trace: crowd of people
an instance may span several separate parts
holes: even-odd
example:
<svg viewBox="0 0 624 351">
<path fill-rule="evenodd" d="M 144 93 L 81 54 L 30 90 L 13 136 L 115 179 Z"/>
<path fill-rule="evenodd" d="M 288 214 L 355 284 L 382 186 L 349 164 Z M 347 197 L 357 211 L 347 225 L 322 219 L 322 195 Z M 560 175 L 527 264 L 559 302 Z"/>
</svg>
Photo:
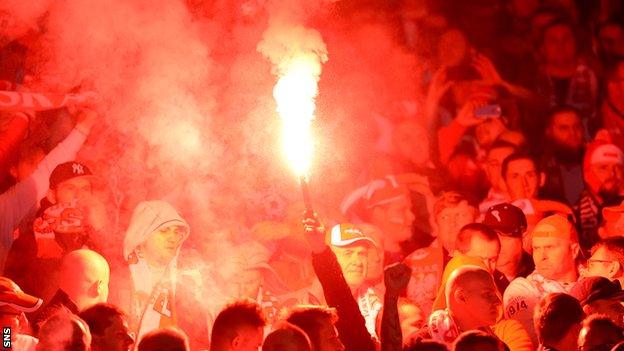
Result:
<svg viewBox="0 0 624 351">
<path fill-rule="evenodd" d="M 295 204 L 284 207 L 285 216 L 247 225 L 247 233 L 227 244 L 211 242 L 211 248 L 202 247 L 203 229 L 194 227 L 187 208 L 167 199 L 140 198 L 125 210 L 119 242 L 106 226 L 109 203 L 103 203 L 106 181 L 79 154 L 101 116 L 92 105 L 71 104 L 49 112 L 0 108 L 0 270 L 0 316 L 4 347 L 22 351 L 154 351 L 158 350 L 275 351 L 560 350 L 624 350 L 624 58 L 624 1 L 595 1 L 550 0 L 402 1 L 389 9 L 404 47 L 422 62 L 422 103 L 417 114 L 382 119 L 378 133 L 389 137 L 364 151 L 367 159 L 345 190 L 344 200 L 330 207 L 315 203 L 318 213 Z M 17 91 L 27 85 L 20 62 L 25 47 L 18 38 L 0 48 L 0 75 L 4 91 Z M 202 262 L 202 249 L 219 253 L 215 262 Z M 59 123 L 40 123 L 42 114 L 62 116 Z"/>
</svg>

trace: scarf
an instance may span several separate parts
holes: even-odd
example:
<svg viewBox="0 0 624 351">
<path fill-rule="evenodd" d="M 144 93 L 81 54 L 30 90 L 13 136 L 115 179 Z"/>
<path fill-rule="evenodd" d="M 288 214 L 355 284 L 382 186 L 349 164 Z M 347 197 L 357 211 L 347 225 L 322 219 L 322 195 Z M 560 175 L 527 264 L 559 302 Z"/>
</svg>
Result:
<svg viewBox="0 0 624 351">
<path fill-rule="evenodd" d="M 156 271 L 150 267 L 143 257 L 135 251 L 130 257 L 129 262 L 129 266 L 134 287 L 132 311 L 132 316 L 135 322 L 139 322 L 136 326 L 138 341 L 146 333 L 156 329 L 175 325 L 176 321 L 175 300 L 176 272 L 177 274 L 177 256 L 161 271 Z"/>
<path fill-rule="evenodd" d="M 437 310 L 432 313 L 429 319 L 429 323 L 428 323 L 430 335 L 433 340 L 444 343 L 448 346 L 452 345 L 453 343 L 462 332 L 455 322 L 447 309 L 442 310 Z M 480 330 L 488 333 L 494 335 L 493 331 L 489 328 L 480 328 Z"/>
</svg>

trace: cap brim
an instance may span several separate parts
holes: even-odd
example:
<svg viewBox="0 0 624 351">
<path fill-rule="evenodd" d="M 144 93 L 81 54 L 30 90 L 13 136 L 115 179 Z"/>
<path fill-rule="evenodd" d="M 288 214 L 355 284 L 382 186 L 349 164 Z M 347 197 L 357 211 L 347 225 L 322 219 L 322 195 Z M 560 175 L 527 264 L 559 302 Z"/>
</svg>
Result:
<svg viewBox="0 0 624 351">
<path fill-rule="evenodd" d="M 43 301 L 36 297 L 26 294 L 22 292 L 0 292 L 0 307 L 9 307 L 21 312 L 26 312 L 28 313 L 36 311 L 42 305 Z"/>
<path fill-rule="evenodd" d="M 364 241 L 374 246 L 374 247 L 378 247 L 374 240 L 368 237 L 356 237 L 358 238 L 354 238 L 331 243 L 333 246 L 342 247 L 351 245 L 359 241 Z"/>
</svg>

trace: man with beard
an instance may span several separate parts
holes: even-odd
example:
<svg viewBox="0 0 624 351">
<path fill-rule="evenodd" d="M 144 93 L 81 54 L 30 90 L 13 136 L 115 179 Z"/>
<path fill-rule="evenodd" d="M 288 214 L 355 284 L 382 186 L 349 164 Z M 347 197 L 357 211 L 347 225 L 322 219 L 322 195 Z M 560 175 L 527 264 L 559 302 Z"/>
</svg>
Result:
<svg viewBox="0 0 624 351">
<path fill-rule="evenodd" d="M 598 229 L 601 219 L 601 212 L 604 207 L 618 205 L 624 197 L 624 152 L 613 143 L 597 140 L 590 145 L 585 155 L 583 165 L 586 188 L 582 193 L 575 209 L 579 222 L 581 247 L 586 250 L 590 248 L 599 240 Z"/>
<path fill-rule="evenodd" d="M 543 198 L 555 200 L 572 205 L 576 203 L 583 189 L 582 160 L 584 150 L 583 137 L 583 128 L 581 118 L 577 111 L 570 107 L 561 107 L 551 112 L 545 135 L 546 142 L 540 167 L 546 176 L 545 183 L 541 190 L 541 194 Z"/>
</svg>

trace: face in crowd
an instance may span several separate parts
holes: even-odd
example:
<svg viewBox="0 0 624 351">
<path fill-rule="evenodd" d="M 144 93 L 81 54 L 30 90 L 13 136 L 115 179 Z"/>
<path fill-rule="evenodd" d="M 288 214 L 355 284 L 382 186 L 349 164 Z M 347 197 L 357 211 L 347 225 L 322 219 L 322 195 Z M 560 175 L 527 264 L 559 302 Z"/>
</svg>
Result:
<svg viewBox="0 0 624 351">
<path fill-rule="evenodd" d="M 92 184 L 89 177 L 75 177 L 62 182 L 54 189 L 49 189 L 48 198 L 52 203 L 68 203 L 74 200 L 78 201 L 87 199 L 92 193 Z"/>
<path fill-rule="evenodd" d="M 182 243 L 187 230 L 184 226 L 168 226 L 160 229 L 151 234 L 147 239 L 140 247 L 141 253 L 149 263 L 158 266 L 165 266 L 169 264 L 178 251 L 178 250 Z"/>
<path fill-rule="evenodd" d="M 584 141 L 583 138 L 583 128 L 580 116 L 573 111 L 562 111 L 552 115 L 552 120 L 547 130 L 547 134 L 557 148 L 567 151 L 571 153 L 576 153 L 582 149 Z"/>
<path fill-rule="evenodd" d="M 510 146 L 506 146 L 504 147 L 494 147 L 488 151 L 487 156 L 485 163 L 485 171 L 487 175 L 489 182 L 493 189 L 500 191 L 506 191 L 506 185 L 501 173 L 502 173 L 502 164 L 505 158 L 512 154 L 515 150 Z"/>
<path fill-rule="evenodd" d="M 500 242 L 496 240 L 491 241 L 486 239 L 483 235 L 476 234 L 471 237 L 470 242 L 470 246 L 468 251 L 463 254 L 472 257 L 480 258 L 484 263 L 489 272 L 494 272 L 496 269 L 500 251 L 501 249 Z"/>
<path fill-rule="evenodd" d="M 383 232 L 385 241 L 391 241 L 396 243 L 408 240 L 412 237 L 412 225 L 415 219 L 411 209 L 412 205 L 411 200 L 408 196 L 403 196 L 396 200 L 384 205 L 377 206 L 373 209 L 372 218 L 372 222 Z"/>
<path fill-rule="evenodd" d="M 93 335 L 93 344 L 101 345 L 98 350 L 105 351 L 103 350 L 112 351 L 129 351 L 134 343 L 134 338 L 129 328 L 128 323 L 124 317 L 120 316 L 112 316 L 109 320 L 109 325 L 104 331 L 102 335 Z"/>
<path fill-rule="evenodd" d="M 239 271 L 231 277 L 229 283 L 232 289 L 231 294 L 239 298 L 248 298 L 253 300 L 257 299 L 263 280 L 262 272 L 258 269 L 245 269 L 240 271 Z"/>
<path fill-rule="evenodd" d="M 332 249 L 336 255 L 338 262 L 341 267 L 343 274 L 348 285 L 353 289 L 360 287 L 364 282 L 367 276 L 368 264 L 368 258 L 369 250 L 375 250 L 364 242 L 360 241 L 353 244 L 342 247 L 332 246 Z"/>
<path fill-rule="evenodd" d="M 590 166 L 590 170 L 599 182 L 600 186 L 597 193 L 604 199 L 608 199 L 615 198 L 623 192 L 624 192 L 624 167 L 622 164 L 614 162 L 598 162 Z"/>
<path fill-rule="evenodd" d="M 429 138 L 425 129 L 420 126 L 417 122 L 411 121 L 404 121 L 394 130 L 393 139 L 394 146 L 401 158 L 410 161 L 416 165 L 425 165 L 429 160 Z"/>
<path fill-rule="evenodd" d="M 520 237 L 515 237 L 504 235 L 499 234 L 500 246 L 500 252 L 496 264 L 497 269 L 505 272 L 514 270 L 518 265 L 522 258 L 523 253 L 522 238 Z"/>
<path fill-rule="evenodd" d="M 598 245 L 592 249 L 592 255 L 587 261 L 585 270 L 583 275 L 588 277 L 595 276 L 599 276 L 607 278 L 611 280 L 621 277 L 624 272 L 624 268 L 619 261 L 617 255 L 609 250 L 605 245 Z"/>
<path fill-rule="evenodd" d="M 568 64 L 576 59 L 576 40 L 572 28 L 565 24 L 556 24 L 546 28 L 544 32 L 542 46 L 542 53 L 545 60 L 549 65 Z"/>
<path fill-rule="evenodd" d="M 563 278 L 571 272 L 576 271 L 575 259 L 579 251 L 579 245 L 570 241 L 554 237 L 532 237 L 532 243 L 533 255 L 536 271 L 549 279 L 558 280 Z"/>
<path fill-rule="evenodd" d="M 488 118 L 483 122 L 476 126 L 475 132 L 475 136 L 478 144 L 482 147 L 486 149 L 506 130 L 501 118 Z"/>
<path fill-rule="evenodd" d="M 618 104 L 618 106 L 622 106 L 624 103 L 624 60 L 620 60 L 615 69 L 612 73 L 607 83 L 607 94 L 610 101 L 615 104 Z"/>
<path fill-rule="evenodd" d="M 451 312 L 461 318 L 471 319 L 469 321 L 475 327 L 493 326 L 502 314 L 502 302 L 495 284 L 490 274 L 483 270 L 479 270 L 478 272 L 470 274 L 470 279 L 462 279 L 460 283 L 454 283 L 456 286 L 452 296 L 454 303 L 450 306 Z"/>
<path fill-rule="evenodd" d="M 527 158 L 523 158 L 510 161 L 504 177 L 508 192 L 512 201 L 519 199 L 536 199 L 540 185 L 543 181 L 543 176 L 539 173 L 533 160 Z"/>
<path fill-rule="evenodd" d="M 451 254 L 455 249 L 455 240 L 461 228 L 466 225 L 475 221 L 476 217 L 476 209 L 465 200 L 461 200 L 456 206 L 445 208 L 436 215 L 435 219 L 437 226 L 438 239 L 445 249 Z"/>
</svg>

